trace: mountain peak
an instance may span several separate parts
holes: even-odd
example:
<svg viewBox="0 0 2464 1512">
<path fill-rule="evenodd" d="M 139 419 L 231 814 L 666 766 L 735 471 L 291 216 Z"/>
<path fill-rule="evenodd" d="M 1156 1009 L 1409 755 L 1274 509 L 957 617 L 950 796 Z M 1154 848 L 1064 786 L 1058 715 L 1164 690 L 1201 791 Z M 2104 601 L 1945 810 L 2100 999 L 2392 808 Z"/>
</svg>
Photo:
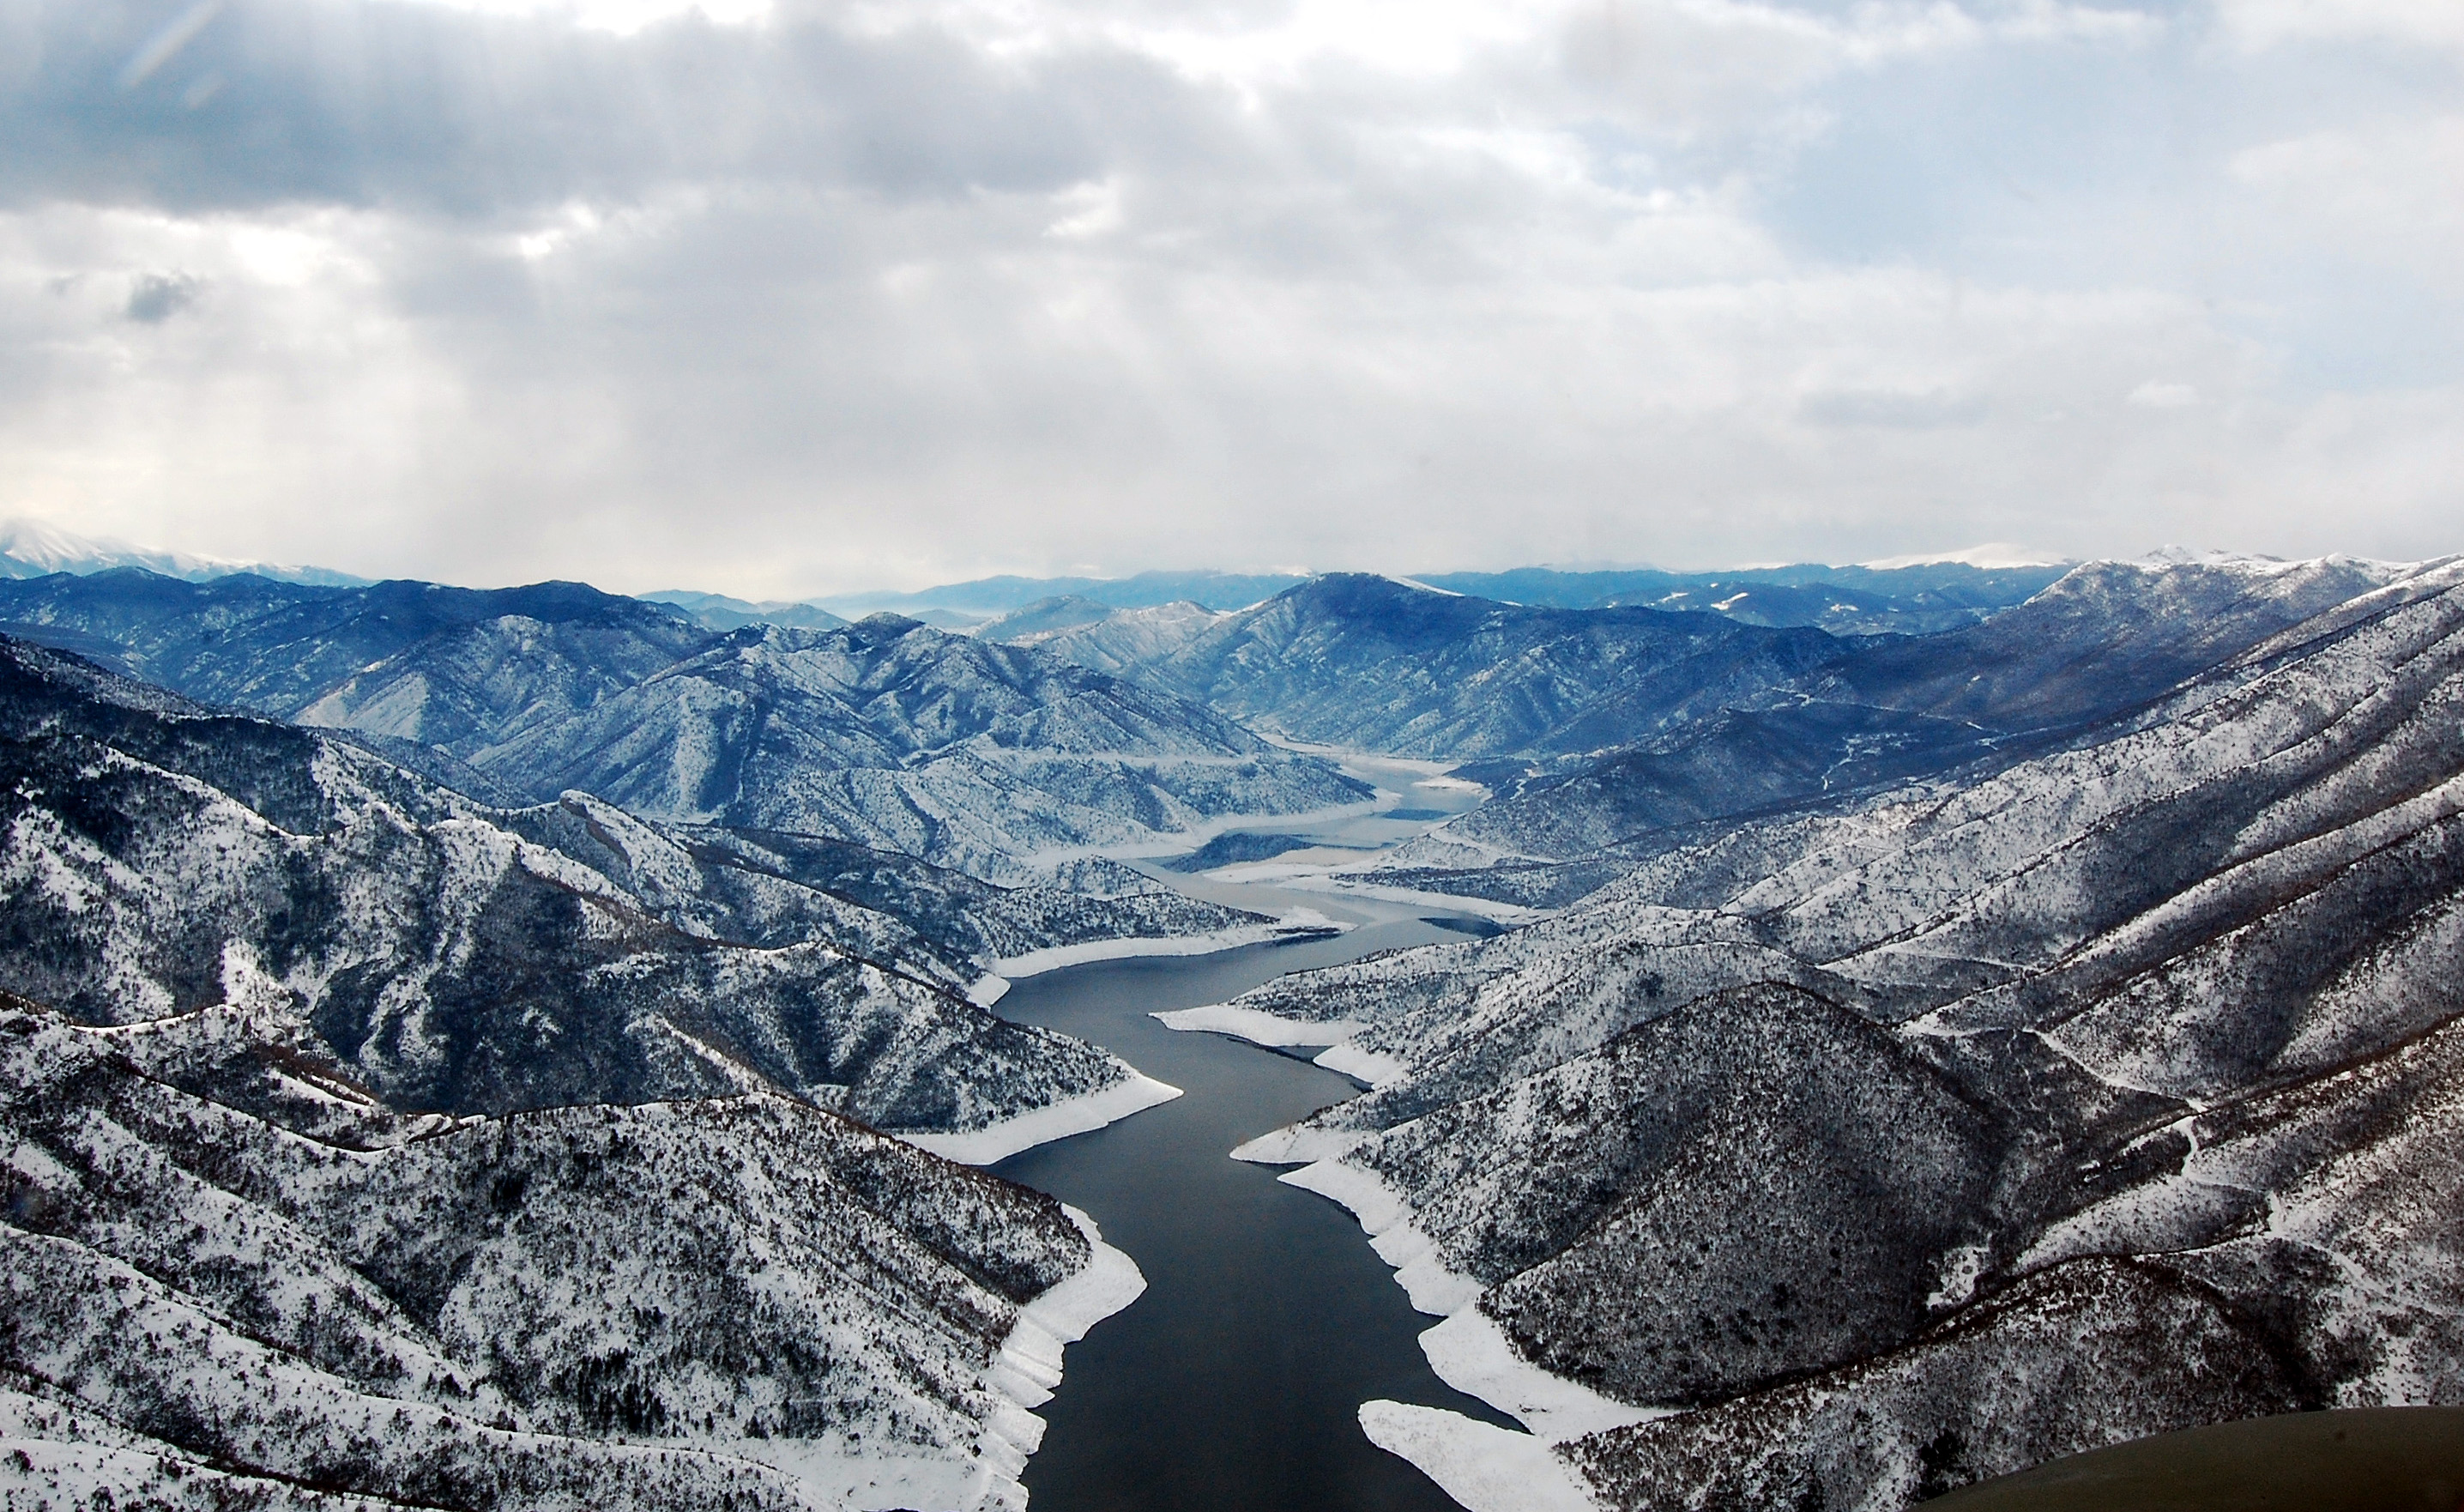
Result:
<svg viewBox="0 0 2464 1512">
<path fill-rule="evenodd" d="M 324 568 L 232 559 L 136 545 L 116 539 L 84 536 L 42 521 L 19 517 L 0 522 L 0 577 L 30 578 L 64 572 L 82 576 L 113 568 L 133 567 L 192 582 L 244 574 L 317 586 L 365 586 L 367 579 Z"/>
</svg>

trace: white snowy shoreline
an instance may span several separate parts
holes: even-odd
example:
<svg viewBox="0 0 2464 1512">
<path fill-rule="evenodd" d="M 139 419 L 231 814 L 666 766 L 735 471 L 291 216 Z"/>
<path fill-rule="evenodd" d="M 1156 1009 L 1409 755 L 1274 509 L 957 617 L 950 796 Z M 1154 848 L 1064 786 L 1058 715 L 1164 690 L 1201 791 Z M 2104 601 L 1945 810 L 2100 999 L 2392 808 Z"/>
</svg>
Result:
<svg viewBox="0 0 2464 1512">
<path fill-rule="evenodd" d="M 1344 1164 L 1338 1151 L 1280 1176 L 1282 1182 L 1327 1197 L 1353 1213 L 1417 1309 L 1444 1319 L 1419 1337 L 1424 1353 L 1440 1380 L 1513 1416 L 1528 1432 L 1518 1434 L 1448 1411 L 1379 1399 L 1361 1405 L 1361 1428 L 1375 1444 L 1413 1464 L 1471 1512 L 1595 1512 L 1597 1504 L 1552 1446 L 1593 1433 L 1670 1414 L 1667 1409 L 1639 1408 L 1615 1400 L 1522 1360 L 1499 1327 L 1474 1306 L 1485 1288 L 1476 1279 L 1446 1268 L 1400 1194 L 1373 1172 Z M 1279 1129 L 1236 1148 L 1233 1158 L 1283 1165 L 1310 1142 Z"/>
<path fill-rule="evenodd" d="M 1045 1423 L 1032 1411 L 1049 1401 L 1062 1377 L 1065 1346 L 1080 1341 L 1094 1324 L 1126 1308 L 1146 1290 L 1146 1281 L 1132 1257 L 1104 1242 L 1092 1218 L 1067 1204 L 1063 1211 L 1091 1245 L 1089 1264 L 1026 1304 L 980 1380 L 999 1399 L 968 1460 L 825 1453 L 798 1455 L 791 1440 L 772 1440 L 748 1456 L 791 1473 L 836 1504 L 869 1512 L 920 1507 L 930 1512 L 1024 1512 L 1029 1498 L 1019 1478 L 1045 1434 Z"/>
<path fill-rule="evenodd" d="M 1001 990 L 990 988 L 992 979 L 1017 979 L 1090 962 L 1131 958 L 1202 955 L 1277 940 L 1342 933 L 1353 926 L 1310 909 L 1297 909 L 1278 920 L 1193 935 L 1155 937 L 1120 937 L 1045 948 L 991 962 L 992 976 L 977 984 L 967 994 L 980 1006 L 988 1006 L 984 993 L 997 1000 Z"/>
<path fill-rule="evenodd" d="M 1155 1012 L 1151 1015 L 1175 1031 L 1217 1033 L 1269 1048 L 1338 1044 L 1358 1033 L 1367 1026 L 1353 1020 L 1302 1021 L 1255 1010 L 1216 1003 L 1183 1010 Z"/>
<path fill-rule="evenodd" d="M 986 1373 L 986 1382 L 1008 1399 L 987 1423 L 980 1457 L 979 1482 L 973 1507 L 1024 1505 L 1028 1497 L 1017 1479 L 1041 1444 L 1046 1425 L 1033 1411 L 1050 1400 L 1063 1376 L 1065 1345 L 1081 1341 L 1094 1324 L 1127 1308 L 1148 1286 L 1135 1262 L 1125 1253 L 1105 1243 L 1094 1221 L 1083 1211 L 1065 1205 L 1064 1211 L 1089 1241 L 1092 1252 L 1088 1266 L 1026 1304 Z"/>
<path fill-rule="evenodd" d="M 1351 1040 L 1370 1026 L 1353 1020 L 1304 1021 L 1223 1003 L 1182 1010 L 1157 1012 L 1151 1015 L 1175 1031 L 1216 1033 L 1271 1049 L 1314 1045 L 1327 1046 L 1312 1063 L 1351 1078 L 1374 1089 L 1401 1076 L 1406 1067 L 1393 1056 L 1354 1046 Z M 1317 1158 L 1311 1154 L 1285 1158 L 1243 1156 L 1274 1165 Z"/>
<path fill-rule="evenodd" d="M 1182 1090 L 1133 1071 L 1130 1079 L 1043 1107 L 978 1130 L 956 1132 L 897 1132 L 895 1137 L 916 1147 L 963 1165 L 989 1166 L 1030 1147 L 1101 1127 L 1182 1096 Z"/>
</svg>

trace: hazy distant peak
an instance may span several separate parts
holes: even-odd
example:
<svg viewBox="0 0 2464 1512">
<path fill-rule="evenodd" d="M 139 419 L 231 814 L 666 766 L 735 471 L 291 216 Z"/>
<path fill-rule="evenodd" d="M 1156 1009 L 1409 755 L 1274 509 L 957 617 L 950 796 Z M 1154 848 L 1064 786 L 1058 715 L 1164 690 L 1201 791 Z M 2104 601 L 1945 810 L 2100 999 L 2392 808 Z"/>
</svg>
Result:
<svg viewBox="0 0 2464 1512">
<path fill-rule="evenodd" d="M 140 546 L 111 538 L 88 537 L 43 522 L 21 518 L 0 522 L 0 577 L 30 578 L 63 572 L 83 575 L 117 567 L 135 567 L 193 582 L 242 574 L 312 585 L 355 587 L 367 585 L 371 580 L 324 568 L 239 560 Z"/>
<path fill-rule="evenodd" d="M 1956 564 L 1990 569 L 2063 565 L 2071 559 L 2009 543 L 1991 543 L 1954 550 L 1914 553 L 1869 561 L 1858 565 L 1877 570 L 1891 570 L 1914 567 Z"/>
<path fill-rule="evenodd" d="M 994 641 L 1008 641 L 1100 622 L 1115 612 L 1114 607 L 1078 594 L 1057 594 L 1034 602 L 979 628 L 979 637 Z"/>
<path fill-rule="evenodd" d="M 849 621 L 814 604 L 799 601 L 749 601 L 724 594 L 683 589 L 665 589 L 639 595 L 644 601 L 672 605 L 710 630 L 732 631 L 753 624 L 775 624 L 810 629 L 829 629 Z"/>
</svg>

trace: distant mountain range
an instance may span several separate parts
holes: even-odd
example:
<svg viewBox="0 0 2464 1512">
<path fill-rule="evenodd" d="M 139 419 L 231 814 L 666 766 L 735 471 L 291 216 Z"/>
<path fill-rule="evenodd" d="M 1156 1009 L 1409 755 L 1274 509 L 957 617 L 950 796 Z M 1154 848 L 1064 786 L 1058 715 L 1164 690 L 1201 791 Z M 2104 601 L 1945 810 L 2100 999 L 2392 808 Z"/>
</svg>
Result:
<svg viewBox="0 0 2464 1512">
<path fill-rule="evenodd" d="M 1717 615 L 1642 609 L 1570 610 L 1509 605 L 1363 573 L 1312 579 L 1244 611 L 1201 618 L 1172 608 L 1117 611 L 1083 624 L 1044 629 L 1026 616 L 988 626 L 979 639 L 1020 638 L 1069 659 L 1091 661 L 1299 741 L 1439 759 L 1601 748 L 1700 715 L 1837 657 L 1842 643 L 1824 632 L 1740 625 Z"/>
<path fill-rule="evenodd" d="M 1405 580 L 1349 573 L 1308 579 L 1241 611 L 1213 611 L 1186 601 L 1129 610 L 1080 597 L 1045 598 L 961 637 L 892 616 L 825 628 L 707 625 L 738 610 L 623 598 L 572 583 L 484 591 L 400 582 L 342 589 L 233 575 L 195 585 L 128 568 L 0 584 L 0 626 L 198 698 L 335 729 L 473 797 L 518 806 L 581 787 L 654 819 L 815 834 L 896 850 L 1005 883 L 1035 879 L 1023 856 L 1140 845 L 1235 815 L 1251 820 L 1360 804 L 1371 795 L 1318 760 L 1264 745 L 1243 724 L 1290 742 L 1455 761 L 1499 799 L 1389 860 L 1390 869 L 1477 874 L 1435 886 L 1552 897 L 1587 873 L 1518 874 L 1491 862 L 1562 862 L 1676 826 L 1850 793 L 1980 762 L 2018 760 L 2130 706 L 2313 611 L 2384 582 L 2386 568 L 2343 558 L 2304 565 L 2189 559 L 2077 568 L 2012 608 L 1991 607 L 2050 571 L 1940 564 L 1892 568 L 1919 592 L 1957 598 L 1958 628 L 1919 636 L 1759 624 L 1735 611 L 1512 604 Z M 1563 588 L 1566 574 L 1523 574 L 1517 589 Z M 1665 584 L 1627 572 L 1614 586 L 1639 593 Z"/>
<path fill-rule="evenodd" d="M 1653 568 L 1573 569 L 1529 567 L 1501 572 L 1424 573 L 1405 579 L 1454 592 L 1529 606 L 1582 609 L 1631 606 L 1710 611 L 1754 625 L 1818 627 L 1847 634 L 1927 633 L 1965 624 L 2022 600 L 2061 574 L 2065 564 L 2013 564 L 1997 555 L 1983 567 L 1954 557 L 1868 567 L 1802 565 L 1678 573 Z M 910 591 L 871 591 L 800 600 L 753 601 L 707 591 L 664 589 L 639 597 L 674 606 L 703 628 L 727 632 L 757 624 L 827 630 L 874 612 L 891 612 L 946 630 L 968 630 L 1054 599 L 1072 599 L 1120 610 L 1188 604 L 1220 611 L 1246 608 L 1310 580 L 1310 573 L 1240 574 L 1202 570 L 1144 572 L 1122 578 L 998 576 Z M 55 572 L 85 574 L 129 566 L 196 583 L 247 573 L 278 581 L 348 587 L 370 586 L 372 580 L 323 568 L 253 562 L 149 548 L 77 534 L 39 521 L 0 522 L 0 577 L 34 578 Z"/>
<path fill-rule="evenodd" d="M 1792 805 L 1828 800 L 1975 764 L 2008 764 L 2074 738 L 2309 617 L 2353 598 L 2438 570 L 2333 557 L 2304 564 L 2218 557 L 2160 564 L 2088 564 L 2025 603 L 1980 625 L 1933 636 L 1856 640 L 1806 673 L 1730 699 L 1715 713 L 1575 761 L 1481 766 L 1500 799 L 1389 859 L 1390 867 L 1465 865 L 1485 870 L 1502 857 L 1564 859 L 1671 828 Z M 1592 884 L 1624 862 L 1605 858 Z"/>
<path fill-rule="evenodd" d="M 1136 847 L 1230 814 L 1291 814 L 1364 803 L 1371 791 L 1319 759 L 1276 749 L 1209 709 L 1032 651 L 972 640 L 889 616 L 833 630 L 707 630 L 675 607 L 605 594 L 575 583 L 479 591 L 402 581 L 341 589 L 235 576 L 197 584 L 122 568 L 0 584 L 0 631 L 39 639 L 197 699 L 353 734 L 398 762 L 482 799 L 516 804 L 551 801 L 569 787 L 592 789 L 651 818 L 791 831 L 884 845 L 999 881 L 1030 882 L 1043 874 L 1023 857 L 1089 846 Z"/>
<path fill-rule="evenodd" d="M 2067 564 L 1979 567 L 1955 560 L 1883 567 L 1805 565 L 1703 572 L 1677 572 L 1648 568 L 1574 570 L 1530 567 L 1500 572 L 1416 573 L 1401 582 L 1527 607 L 1574 609 L 1639 607 L 1715 612 L 1745 623 L 1777 627 L 1813 626 L 1843 634 L 1925 634 L 1969 624 L 2027 598 L 2061 575 Z M 889 611 L 921 617 L 937 611 L 970 623 L 1025 614 L 1028 621 L 1056 599 L 1118 611 L 1186 605 L 1220 611 L 1246 609 L 1310 581 L 1315 574 L 1242 575 L 1214 572 L 1147 572 L 1121 579 L 997 577 L 905 593 L 859 594 L 815 601 L 821 607 L 849 614 Z M 675 603 L 705 595 L 662 594 Z"/>
</svg>

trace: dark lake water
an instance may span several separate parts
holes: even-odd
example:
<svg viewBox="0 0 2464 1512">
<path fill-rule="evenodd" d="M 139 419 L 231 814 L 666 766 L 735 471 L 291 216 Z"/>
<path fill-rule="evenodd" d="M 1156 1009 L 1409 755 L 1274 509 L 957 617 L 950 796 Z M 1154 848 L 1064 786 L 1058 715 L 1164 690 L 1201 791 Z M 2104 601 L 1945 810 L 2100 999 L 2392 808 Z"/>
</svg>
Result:
<svg viewBox="0 0 2464 1512">
<path fill-rule="evenodd" d="M 1131 959 L 1068 968 L 1017 983 L 996 1012 L 1102 1044 L 1185 1096 L 1105 1129 L 1023 1152 L 993 1168 L 1084 1209 L 1147 1276 L 1147 1293 L 1068 1349 L 1059 1394 L 1041 1411 L 1050 1430 L 1023 1475 L 1036 1512 L 1456 1512 L 1455 1504 L 1409 1465 L 1373 1447 L 1356 1423 L 1357 1405 L 1376 1396 L 1446 1408 L 1510 1427 L 1509 1421 L 1434 1377 L 1416 1340 L 1436 1320 L 1415 1312 L 1349 1213 L 1318 1196 L 1276 1183 L 1280 1168 L 1231 1162 L 1226 1152 L 1245 1140 L 1356 1093 L 1355 1083 L 1301 1060 L 1211 1034 L 1169 1032 L 1148 1013 L 1221 1001 L 1285 971 L 1333 964 L 1379 948 L 1454 938 L 1422 922 L 1372 925 L 1336 939 L 1185 958 Z"/>
</svg>

